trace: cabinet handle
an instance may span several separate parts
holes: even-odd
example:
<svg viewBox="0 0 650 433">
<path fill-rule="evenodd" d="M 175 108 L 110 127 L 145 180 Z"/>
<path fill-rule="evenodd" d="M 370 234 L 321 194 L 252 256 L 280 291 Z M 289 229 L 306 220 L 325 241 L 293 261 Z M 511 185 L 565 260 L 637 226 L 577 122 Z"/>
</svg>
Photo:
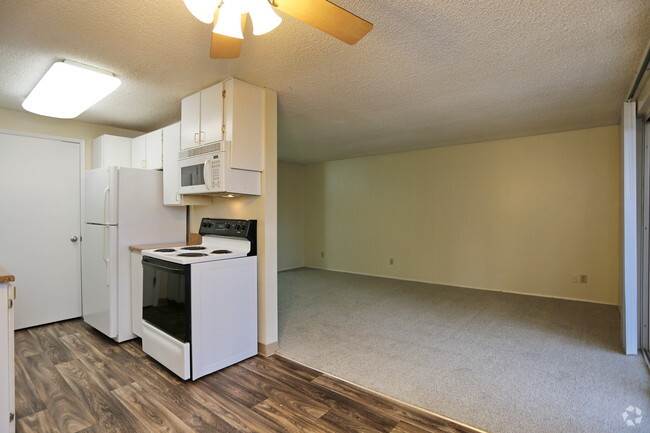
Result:
<svg viewBox="0 0 650 433">
<path fill-rule="evenodd" d="M 204 131 L 200 131 L 200 142 L 205 142 L 206 140 L 205 136 L 205 132 Z"/>
<path fill-rule="evenodd" d="M 199 137 L 198 139 L 199 133 L 194 133 L 194 141 L 195 143 L 199 143 Z"/>
<path fill-rule="evenodd" d="M 147 168 L 147 164 L 146 160 L 142 160 L 141 163 L 141 168 Z"/>
</svg>

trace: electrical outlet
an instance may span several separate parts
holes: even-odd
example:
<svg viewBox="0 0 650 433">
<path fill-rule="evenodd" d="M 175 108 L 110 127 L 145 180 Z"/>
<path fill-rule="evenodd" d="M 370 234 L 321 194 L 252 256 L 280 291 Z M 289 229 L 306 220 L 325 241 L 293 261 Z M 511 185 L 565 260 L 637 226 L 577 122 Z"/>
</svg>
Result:
<svg viewBox="0 0 650 433">
<path fill-rule="evenodd" d="M 392 265 L 394 264 L 394 259 L 391 257 L 389 260 L 389 264 Z"/>
<path fill-rule="evenodd" d="M 585 284 L 588 282 L 588 276 L 585 274 L 581 274 L 579 277 L 579 282 Z"/>
</svg>

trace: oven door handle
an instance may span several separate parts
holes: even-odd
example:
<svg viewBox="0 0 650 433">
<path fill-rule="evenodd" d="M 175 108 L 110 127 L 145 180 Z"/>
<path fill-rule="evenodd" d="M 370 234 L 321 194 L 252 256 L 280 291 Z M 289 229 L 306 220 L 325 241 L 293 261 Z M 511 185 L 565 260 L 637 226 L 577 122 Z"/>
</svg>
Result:
<svg viewBox="0 0 650 433">
<path fill-rule="evenodd" d="M 154 264 L 147 262 L 143 262 L 143 266 L 149 266 L 155 269 L 161 269 L 172 272 L 177 273 L 185 273 L 185 270 L 172 268 L 167 267 L 156 264 Z"/>
</svg>

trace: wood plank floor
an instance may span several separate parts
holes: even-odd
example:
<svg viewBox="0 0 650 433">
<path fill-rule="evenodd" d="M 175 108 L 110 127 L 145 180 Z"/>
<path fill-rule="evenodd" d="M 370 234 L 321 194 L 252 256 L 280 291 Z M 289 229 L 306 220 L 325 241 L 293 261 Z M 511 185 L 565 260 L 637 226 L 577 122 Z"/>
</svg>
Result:
<svg viewBox="0 0 650 433">
<path fill-rule="evenodd" d="M 142 352 L 139 340 L 118 344 L 92 329 L 81 320 L 72 320 L 16 332 L 16 400 L 17 432 L 32 433 L 119 433 L 149 432 L 304 433 L 472 433 L 476 431 L 357 387 L 279 356 L 263 357 L 257 356 L 196 381 L 181 381 Z"/>
</svg>

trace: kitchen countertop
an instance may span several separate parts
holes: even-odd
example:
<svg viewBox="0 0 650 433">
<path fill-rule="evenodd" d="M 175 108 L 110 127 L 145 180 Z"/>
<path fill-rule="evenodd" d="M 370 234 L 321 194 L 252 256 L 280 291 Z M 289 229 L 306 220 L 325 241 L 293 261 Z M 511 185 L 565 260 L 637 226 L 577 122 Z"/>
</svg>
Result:
<svg viewBox="0 0 650 433">
<path fill-rule="evenodd" d="M 136 252 L 140 252 L 147 249 L 153 249 L 173 247 L 177 247 L 193 245 L 200 245 L 202 242 L 202 236 L 198 234 L 194 233 L 190 233 L 189 237 L 189 241 L 183 242 L 172 242 L 153 244 L 139 245 L 135 245 L 129 246 L 130 251 Z"/>
<path fill-rule="evenodd" d="M 14 283 L 15 279 L 14 275 L 9 274 L 1 265 L 0 267 L 0 284 L 8 283 L 13 281 Z"/>
</svg>

